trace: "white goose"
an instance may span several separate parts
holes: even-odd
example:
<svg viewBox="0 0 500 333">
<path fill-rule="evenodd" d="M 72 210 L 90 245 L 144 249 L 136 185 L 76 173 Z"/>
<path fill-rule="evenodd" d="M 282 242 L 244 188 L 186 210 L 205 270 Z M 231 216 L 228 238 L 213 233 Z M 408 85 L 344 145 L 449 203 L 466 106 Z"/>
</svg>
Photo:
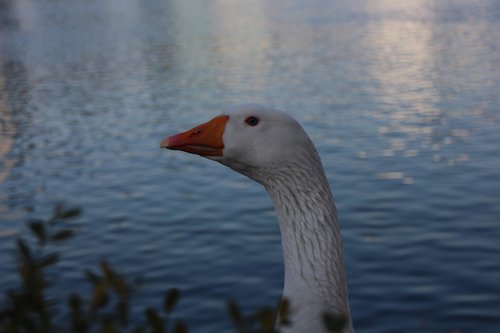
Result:
<svg viewBox="0 0 500 333">
<path fill-rule="evenodd" d="M 321 316 L 326 312 L 347 318 L 347 324 L 344 328 L 343 333 L 353 332 L 348 299 L 348 293 L 343 258 L 343 245 L 334 200 L 318 154 L 314 145 L 299 123 L 287 113 L 257 105 L 241 105 L 205 123 L 185 132 L 167 138 L 162 141 L 161 147 L 200 155 L 223 164 L 263 185 L 272 199 L 278 218 L 282 239 L 285 272 L 283 296 L 291 301 L 291 325 L 280 327 L 282 332 L 293 333 L 326 332 Z"/>
</svg>

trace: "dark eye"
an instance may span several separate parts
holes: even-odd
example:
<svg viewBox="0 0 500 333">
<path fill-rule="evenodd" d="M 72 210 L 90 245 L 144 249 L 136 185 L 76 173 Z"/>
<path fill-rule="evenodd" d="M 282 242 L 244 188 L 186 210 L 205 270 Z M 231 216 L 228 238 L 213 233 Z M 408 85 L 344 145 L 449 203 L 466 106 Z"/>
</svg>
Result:
<svg viewBox="0 0 500 333">
<path fill-rule="evenodd" d="M 245 121 L 248 125 L 253 126 L 254 126 L 258 125 L 259 121 L 259 119 L 257 117 L 253 116 L 249 116 Z"/>
</svg>

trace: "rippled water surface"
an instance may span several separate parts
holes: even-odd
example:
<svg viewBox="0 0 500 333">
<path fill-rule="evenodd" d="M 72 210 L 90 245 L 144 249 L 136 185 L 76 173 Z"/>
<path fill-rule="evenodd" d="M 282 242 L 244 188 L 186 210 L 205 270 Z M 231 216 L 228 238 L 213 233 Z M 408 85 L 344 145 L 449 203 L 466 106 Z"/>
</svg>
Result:
<svg viewBox="0 0 500 333">
<path fill-rule="evenodd" d="M 178 314 L 188 319 L 193 332 L 230 332 L 223 301 L 231 296 L 250 309 L 275 303 L 281 292 L 283 272 L 279 232 L 271 202 L 262 187 L 220 165 L 192 155 L 159 150 L 159 142 L 166 134 L 189 128 L 221 112 L 225 106 L 246 102 L 257 102 L 285 110 L 297 117 L 317 144 L 334 191 L 341 219 L 354 324 L 358 332 L 497 332 L 500 324 L 500 1 L 428 1 L 314 1 L 57 0 L 3 0 L 0 5 L 0 286 L 4 289 L 14 284 L 14 238 L 27 232 L 23 221 L 33 217 L 47 217 L 56 202 L 81 207 L 85 213 L 71 224 L 77 231 L 76 239 L 61 246 L 64 259 L 59 266 L 60 294 L 87 286 L 81 271 L 106 256 L 120 272 L 143 280 L 136 296 L 140 305 L 160 305 L 159 293 L 174 285 L 184 291 Z"/>
</svg>

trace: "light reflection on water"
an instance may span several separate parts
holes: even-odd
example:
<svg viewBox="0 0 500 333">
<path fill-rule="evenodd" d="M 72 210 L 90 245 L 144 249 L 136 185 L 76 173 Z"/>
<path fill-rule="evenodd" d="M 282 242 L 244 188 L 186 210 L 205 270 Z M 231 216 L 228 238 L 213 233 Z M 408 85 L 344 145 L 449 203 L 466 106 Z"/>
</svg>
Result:
<svg viewBox="0 0 500 333">
<path fill-rule="evenodd" d="M 93 267 L 100 257 L 106 256 L 122 271 L 145 281 L 138 295 L 139 304 L 158 304 L 157 294 L 174 285 L 185 291 L 180 314 L 191 319 L 193 330 L 228 331 L 223 300 L 233 296 L 250 308 L 275 302 L 281 291 L 282 273 L 279 233 L 271 204 L 262 188 L 220 166 L 192 156 L 157 149 L 162 136 L 186 128 L 217 114 L 224 105 L 253 101 L 288 110 L 301 121 L 318 146 L 337 201 L 342 223 L 355 327 L 361 332 L 440 331 L 490 332 L 499 326 L 500 268 L 498 185 L 500 158 L 499 148 L 499 55 L 500 7 L 496 1 L 451 1 L 406 3 L 395 1 L 240 1 L 144 1 L 6 1 L 0 11 L 0 262 L 1 287 L 13 284 L 11 252 L 15 234 L 25 234 L 23 223 L 28 217 L 47 216 L 53 203 L 61 201 L 84 208 L 84 216 L 72 225 L 79 231 L 76 239 L 65 247 L 60 275 L 65 281 L 58 292 L 84 286 L 81 267 Z"/>
</svg>

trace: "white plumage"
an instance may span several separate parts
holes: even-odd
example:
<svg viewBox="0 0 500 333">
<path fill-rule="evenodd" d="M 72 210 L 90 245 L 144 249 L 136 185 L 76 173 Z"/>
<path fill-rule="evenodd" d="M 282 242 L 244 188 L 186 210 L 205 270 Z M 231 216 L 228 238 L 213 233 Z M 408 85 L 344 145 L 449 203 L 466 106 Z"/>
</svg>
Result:
<svg viewBox="0 0 500 333">
<path fill-rule="evenodd" d="M 285 272 L 283 296 L 290 300 L 292 325 L 281 327 L 282 332 L 291 333 L 326 332 L 321 316 L 326 312 L 346 318 L 348 323 L 343 332 L 353 332 L 349 307 L 347 286 L 343 261 L 343 245 L 333 197 L 318 154 L 312 142 L 298 122 L 287 113 L 257 105 L 241 105 L 212 120 L 193 129 L 165 139 L 160 146 L 166 148 L 180 150 L 200 155 L 219 162 L 260 183 L 264 186 L 272 199 L 281 231 Z"/>
</svg>

